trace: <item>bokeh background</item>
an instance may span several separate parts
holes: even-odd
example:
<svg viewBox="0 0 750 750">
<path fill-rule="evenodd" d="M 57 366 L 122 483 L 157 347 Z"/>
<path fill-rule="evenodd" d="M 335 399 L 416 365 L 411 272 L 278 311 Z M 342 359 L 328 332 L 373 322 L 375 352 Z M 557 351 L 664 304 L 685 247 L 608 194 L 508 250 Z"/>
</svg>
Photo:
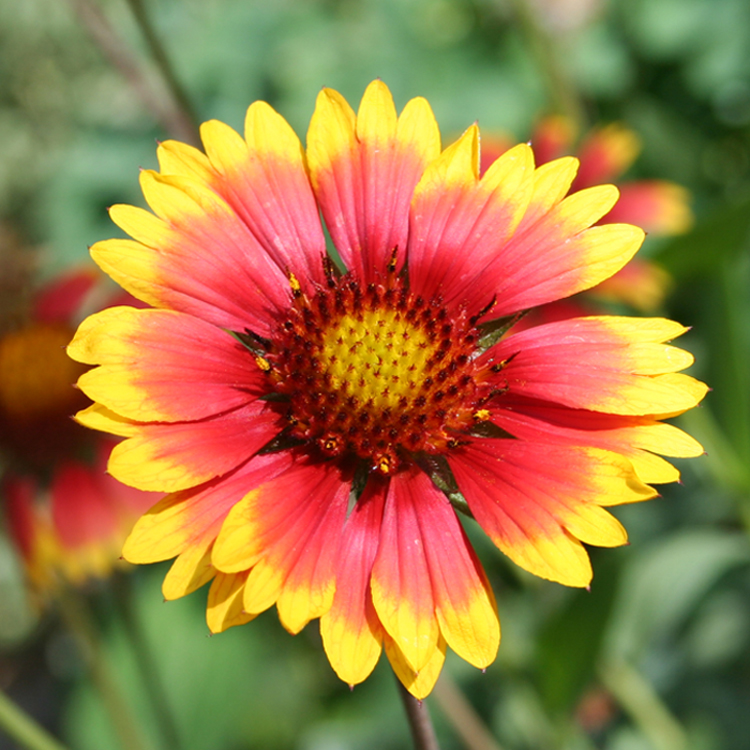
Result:
<svg viewBox="0 0 750 750">
<path fill-rule="evenodd" d="M 473 122 L 526 141 L 539 117 L 562 105 L 578 113 L 585 127 L 621 121 L 639 135 L 643 149 L 627 177 L 673 180 L 689 189 L 696 223 L 680 237 L 649 237 L 642 252 L 666 269 L 674 281 L 658 311 L 693 327 L 681 341 L 698 359 L 691 372 L 713 387 L 703 406 L 678 422 L 702 442 L 708 455 L 679 463 L 683 483 L 664 487 L 661 499 L 615 511 L 631 532 L 629 548 L 591 551 L 596 575 L 590 592 L 572 590 L 525 575 L 475 534 L 476 543 L 496 592 L 504 632 L 498 660 L 483 674 L 449 656 L 447 684 L 427 700 L 444 749 L 471 747 L 461 735 L 478 717 L 506 750 L 740 750 L 750 747 L 750 50 L 750 4 L 745 0 L 142 0 L 26 0 L 0 3 L 0 212 L 3 297 L 11 299 L 17 258 L 33 259 L 39 284 L 87 260 L 87 246 L 116 234 L 105 208 L 119 202 L 143 205 L 137 181 L 138 168 L 156 168 L 155 143 L 186 128 L 132 9 L 144 8 L 198 119 L 221 118 L 240 131 L 248 103 L 262 97 L 279 110 L 303 138 L 320 86 L 336 87 L 355 107 L 367 83 L 378 76 L 390 86 L 399 109 L 413 95 L 428 97 L 447 141 Z M 145 735 L 145 750 L 176 750 L 159 733 L 152 702 L 136 667 L 138 642 L 151 652 L 183 750 L 410 748 L 407 726 L 386 661 L 353 693 L 336 679 L 322 652 L 316 622 L 294 639 L 283 631 L 273 610 L 240 628 L 209 638 L 204 618 L 205 592 L 164 604 L 159 587 L 166 568 L 157 564 L 86 586 L 83 592 L 99 637 L 99 649 Z M 91 673 L 91 654 L 83 653 L 53 605 L 42 607 L 28 589 L 16 550 L 6 535 L 0 536 L 0 687 L 75 750 L 121 747 Z M 0 749 L 16 747 L 0 730 Z M 474 707 L 466 719 L 461 695 Z"/>
</svg>

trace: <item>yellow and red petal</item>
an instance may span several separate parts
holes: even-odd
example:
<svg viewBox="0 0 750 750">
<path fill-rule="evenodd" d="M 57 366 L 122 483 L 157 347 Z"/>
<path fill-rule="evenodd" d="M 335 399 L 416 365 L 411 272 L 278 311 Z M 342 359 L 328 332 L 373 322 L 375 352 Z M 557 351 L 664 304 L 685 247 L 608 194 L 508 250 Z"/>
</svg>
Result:
<svg viewBox="0 0 750 750">
<path fill-rule="evenodd" d="M 411 501 L 419 526 L 420 536 L 429 573 L 436 613 L 441 632 L 447 643 L 459 656 L 478 668 L 484 668 L 494 661 L 500 641 L 500 628 L 494 598 L 484 572 L 452 507 L 443 493 L 438 490 L 425 473 L 418 473 L 403 481 L 401 489 L 397 491 Z"/>
<path fill-rule="evenodd" d="M 221 524 L 233 506 L 237 504 L 248 491 L 288 469 L 294 460 L 287 452 L 257 457 L 234 473 L 196 488 L 171 494 L 165 497 L 139 519 L 125 543 L 122 555 L 130 562 L 137 563 L 159 562 L 179 555 L 192 545 L 201 543 L 205 539 L 207 530 L 214 529 L 217 536 Z"/>
<path fill-rule="evenodd" d="M 276 603 L 282 623 L 292 632 L 298 632 L 309 620 L 321 616 L 330 606 L 334 591 L 334 564 L 336 548 L 345 519 L 350 488 L 347 479 L 335 465 L 300 462 L 250 492 L 229 512 L 214 546 L 212 558 L 215 567 L 226 574 L 251 569 L 245 584 L 243 598 L 245 610 L 250 613 L 258 613 Z"/>
<path fill-rule="evenodd" d="M 662 306 L 666 296 L 672 285 L 672 279 L 668 272 L 651 261 L 635 258 L 613 276 L 605 280 L 589 291 L 588 295 L 597 300 L 602 300 L 624 303 L 643 313 L 652 314 Z"/>
<path fill-rule="evenodd" d="M 325 253 L 325 241 L 319 216 L 306 168 L 303 150 L 299 139 L 287 122 L 265 102 L 256 101 L 247 109 L 243 138 L 223 123 L 211 121 L 201 126 L 201 135 L 210 163 L 219 176 L 211 185 L 236 212 L 265 251 L 280 269 L 294 273 L 304 287 L 308 282 L 324 282 L 321 258 Z"/>
<path fill-rule="evenodd" d="M 636 134 L 622 124 L 614 123 L 592 131 L 584 140 L 577 152 L 581 165 L 573 189 L 579 189 L 610 181 L 618 177 L 630 167 L 637 157 L 641 149 L 640 140 Z"/>
<path fill-rule="evenodd" d="M 473 443 L 451 455 L 450 464 L 459 486 L 476 520 L 499 548 L 517 564 L 536 575 L 571 586 L 588 586 L 592 575 L 589 557 L 580 541 L 599 546 L 619 546 L 627 541 L 625 531 L 616 519 L 600 506 L 604 497 L 618 504 L 655 496 L 655 492 L 639 480 L 628 460 L 617 454 L 597 449 L 549 445 L 540 450 L 540 444 L 521 440 L 495 439 L 475 439 Z"/>
<path fill-rule="evenodd" d="M 655 180 L 644 181 L 626 183 L 620 186 L 620 199 L 603 221 L 610 222 L 623 222 L 635 224 L 643 228 L 647 233 L 657 235 L 669 235 L 684 233 L 692 226 L 694 219 L 690 206 L 690 192 L 681 186 L 671 182 Z"/>
<path fill-rule="evenodd" d="M 388 490 L 378 551 L 373 567 L 371 586 L 374 607 L 385 630 L 394 640 L 412 669 L 418 672 L 428 663 L 437 647 L 440 631 L 435 609 L 436 605 L 425 548 L 426 540 L 421 526 L 424 522 L 409 490 L 409 481 L 418 475 L 414 469 L 405 474 L 397 474 L 391 479 Z"/>
<path fill-rule="evenodd" d="M 254 401 L 267 391 L 266 375 L 258 368 L 249 352 L 231 335 L 202 320 L 168 310 L 139 310 L 128 307 L 114 307 L 91 316 L 82 323 L 68 349 L 69 355 L 79 361 L 100 366 L 81 375 L 78 386 L 94 401 L 127 418 L 144 422 L 171 422 L 203 419 Z"/>
<path fill-rule="evenodd" d="M 350 685 L 358 684 L 368 677 L 382 653 L 383 630 L 374 608 L 370 588 L 370 578 L 379 543 L 387 485 L 381 481 L 370 481 L 352 511 L 342 532 L 335 565 L 336 587 L 331 608 L 321 616 L 320 630 L 324 648 L 332 667 L 341 680 Z"/>
<path fill-rule="evenodd" d="M 627 415 L 671 415 L 683 412 L 699 403 L 707 390 L 706 386 L 689 376 L 675 373 L 693 363 L 691 354 L 663 343 L 687 330 L 673 322 L 658 318 L 644 319 L 596 316 L 548 323 L 507 337 L 485 354 L 485 361 L 507 362 L 497 376 L 498 387 L 508 387 L 513 394 L 556 402 L 569 407 Z"/>
<path fill-rule="evenodd" d="M 501 254 L 521 221 L 532 195 L 534 167 L 532 149 L 522 144 L 504 153 L 479 180 L 478 173 L 478 127 L 472 126 L 458 141 L 444 151 L 441 156 L 429 165 L 415 190 L 411 208 L 411 220 L 408 250 L 410 282 L 413 291 L 427 298 L 438 295 L 447 301 L 464 298 L 476 277 Z"/>
<path fill-rule="evenodd" d="M 133 240 L 109 240 L 97 243 L 91 249 L 91 255 L 100 267 L 136 297 L 156 307 L 164 307 L 191 314 L 224 328 L 238 330 L 250 327 L 262 333 L 268 332 L 274 313 L 285 308 L 288 301 L 288 286 L 285 269 L 279 267 L 268 254 L 253 233 L 222 198 L 198 180 L 179 175 L 163 175 L 147 170 L 141 173 L 141 184 L 145 197 L 157 214 L 126 205 L 115 205 L 110 210 L 110 216 Z"/>
<path fill-rule="evenodd" d="M 194 487 L 231 471 L 247 461 L 261 448 L 273 439 L 284 426 L 278 415 L 265 402 L 256 401 L 219 415 L 195 422 L 148 424 L 141 426 L 135 434 L 117 445 L 113 450 L 108 465 L 109 472 L 120 481 L 142 490 L 172 492 Z"/>
<path fill-rule="evenodd" d="M 645 233 L 639 228 L 625 224 L 593 225 L 614 206 L 618 194 L 615 186 L 602 186 L 575 193 L 558 202 L 558 197 L 567 183 L 574 161 L 564 160 L 559 168 L 556 161 L 539 168 L 542 175 L 525 217 L 515 234 L 486 268 L 480 269 L 475 281 L 470 287 L 479 300 L 497 298 L 492 315 L 506 315 L 564 298 L 594 286 L 620 269 L 631 259 L 642 243 Z"/>
<path fill-rule="evenodd" d="M 444 663 L 447 646 L 445 639 L 440 636 L 429 660 L 418 672 L 414 670 L 391 636 L 385 635 L 384 644 L 388 659 L 397 677 L 408 691 L 418 700 L 422 700 L 429 695 L 438 679 Z"/>
<path fill-rule="evenodd" d="M 701 455 L 703 450 L 699 443 L 675 426 L 657 421 L 652 418 L 615 415 L 570 408 L 549 402 L 526 399 L 508 394 L 501 401 L 489 409 L 496 424 L 520 439 L 542 443 L 595 447 L 620 453 L 631 461 L 640 479 L 647 484 L 671 482 L 679 480 L 679 472 L 670 464 L 654 454 L 678 457 L 693 457 Z"/>
<path fill-rule="evenodd" d="M 551 115 L 541 119 L 534 128 L 531 139 L 531 143 L 537 163 L 541 165 L 561 157 L 571 152 L 572 147 L 576 138 L 576 127 L 570 118 L 560 115 Z"/>
<path fill-rule="evenodd" d="M 440 153 L 440 135 L 432 112 L 425 99 L 417 98 L 410 101 L 398 117 L 389 89 L 379 79 L 368 86 L 356 115 L 341 95 L 326 88 L 319 95 L 307 135 L 307 153 L 312 183 L 331 237 L 346 266 L 366 281 L 374 281 L 376 273 L 385 271 L 394 248 L 405 249 L 409 228 L 409 206 L 414 189 L 426 166 Z"/>
</svg>

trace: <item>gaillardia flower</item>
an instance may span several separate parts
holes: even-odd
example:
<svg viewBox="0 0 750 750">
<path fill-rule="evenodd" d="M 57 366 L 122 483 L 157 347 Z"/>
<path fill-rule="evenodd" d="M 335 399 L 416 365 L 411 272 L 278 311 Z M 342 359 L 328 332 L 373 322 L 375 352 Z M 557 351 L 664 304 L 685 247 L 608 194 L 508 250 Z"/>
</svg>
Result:
<svg viewBox="0 0 750 750">
<path fill-rule="evenodd" d="M 157 500 L 153 495 L 125 486 L 103 472 L 115 441 L 82 428 L 71 419 L 72 413 L 86 405 L 87 399 L 73 385 L 86 368 L 65 356 L 65 346 L 71 339 L 83 309 L 100 309 L 112 295 L 102 294 L 102 275 L 93 267 L 64 272 L 32 294 L 29 304 L 9 313 L 0 336 L 0 458 L 5 466 L 0 482 L 0 500 L 11 537 L 20 554 L 34 596 L 44 599 L 62 584 L 80 585 L 89 579 L 108 575 L 120 557 L 122 544 L 135 520 Z M 118 299 L 131 298 L 116 289 Z M 30 286 L 24 277 L 18 287 Z"/>
<path fill-rule="evenodd" d="M 110 209 L 113 220 L 135 239 L 102 241 L 91 249 L 98 264 L 133 294 L 158 309 L 114 308 L 84 320 L 68 351 L 75 360 L 99 366 L 83 375 L 78 384 L 96 403 L 77 416 L 81 423 L 128 438 L 114 449 L 108 471 L 133 487 L 170 493 L 139 520 L 125 545 L 124 558 L 139 564 L 177 557 L 163 583 L 167 600 L 182 596 L 211 580 L 206 618 L 212 632 L 249 621 L 275 603 L 282 623 L 293 634 L 318 617 L 325 650 L 336 673 L 350 685 L 371 673 L 383 647 L 399 678 L 417 698 L 430 693 L 449 647 L 480 669 L 494 660 L 501 633 L 491 588 L 453 507 L 463 507 L 514 562 L 539 576 L 573 586 L 587 586 L 593 573 L 583 543 L 612 547 L 626 542 L 625 530 L 604 507 L 654 497 L 650 483 L 675 481 L 679 473 L 657 454 L 688 457 L 702 452 L 695 441 L 662 419 L 697 405 L 707 389 L 680 371 L 691 363 L 691 355 L 663 343 L 686 330 L 670 320 L 589 317 L 513 332 L 512 324 L 523 311 L 591 287 L 621 268 L 641 245 L 642 230 L 621 224 L 592 227 L 618 199 L 610 185 L 568 195 L 578 162 L 568 157 L 535 169 L 531 148 L 522 144 L 506 152 L 479 179 L 479 135 L 476 125 L 442 153 L 437 125 L 426 101 L 413 98 L 398 117 L 388 88 L 377 80 L 368 87 L 356 115 L 337 91 L 321 91 L 303 149 L 287 122 L 263 101 L 248 108 L 244 138 L 216 120 L 201 126 L 206 153 L 172 141 L 158 146 L 160 172 L 143 171 L 140 183 L 153 213 L 121 204 Z M 327 253 L 321 213 L 336 252 L 335 261 Z"/>
</svg>

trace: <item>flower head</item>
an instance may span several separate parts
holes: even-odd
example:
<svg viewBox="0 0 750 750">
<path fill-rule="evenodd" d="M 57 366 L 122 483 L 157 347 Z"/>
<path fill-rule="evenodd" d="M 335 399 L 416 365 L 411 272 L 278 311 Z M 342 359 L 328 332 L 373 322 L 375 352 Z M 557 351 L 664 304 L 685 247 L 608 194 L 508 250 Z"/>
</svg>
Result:
<svg viewBox="0 0 750 750">
<path fill-rule="evenodd" d="M 79 310 L 98 297 L 100 275 L 92 268 L 63 273 L 36 292 L 24 317 L 14 314 L 0 339 L 0 453 L 7 464 L 0 486 L 8 528 L 25 564 L 28 579 L 37 594 L 48 594 L 62 581 L 78 585 L 91 577 L 106 576 L 120 556 L 123 541 L 134 520 L 155 501 L 153 496 L 123 485 L 103 472 L 114 442 L 80 427 L 70 417 L 88 401 L 74 386 L 76 380 L 87 368 L 67 358 L 65 348 L 73 336 L 75 323 L 80 319 Z"/>
<path fill-rule="evenodd" d="M 337 675 L 352 685 L 368 677 L 383 648 L 400 679 L 419 698 L 430 692 L 449 647 L 478 668 L 494 660 L 501 633 L 492 591 L 451 502 L 466 508 L 511 560 L 540 576 L 574 586 L 588 586 L 592 573 L 584 544 L 623 545 L 626 532 L 604 507 L 654 497 L 650 482 L 674 481 L 678 472 L 659 455 L 697 455 L 701 446 L 661 417 L 681 413 L 701 400 L 706 387 L 679 371 L 691 363 L 690 355 L 665 343 L 686 329 L 667 320 L 590 317 L 513 332 L 513 323 L 523 311 L 593 286 L 622 267 L 638 249 L 644 233 L 630 225 L 591 226 L 613 207 L 618 191 L 609 185 L 568 195 L 578 162 L 568 157 L 537 168 L 526 144 L 510 149 L 479 176 L 479 133 L 476 125 L 442 152 L 437 124 L 424 99 L 411 100 L 398 117 L 388 88 L 378 80 L 368 87 L 356 114 L 335 90 L 320 92 L 304 149 L 287 123 L 263 101 L 250 105 L 243 137 L 218 121 L 201 127 L 206 154 L 173 141 L 159 145 L 160 172 L 143 171 L 140 184 L 153 212 L 115 205 L 110 216 L 134 239 L 101 241 L 91 249 L 95 260 L 126 289 L 158 309 L 113 308 L 86 319 L 69 348 L 72 358 L 98 367 L 82 375 L 78 384 L 96 403 L 77 416 L 81 423 L 126 437 L 111 453 L 109 472 L 134 487 L 170 493 L 139 520 L 124 547 L 125 559 L 140 563 L 176 558 L 163 584 L 165 598 L 181 597 L 211 580 L 206 618 L 213 632 L 248 621 L 275 604 L 283 625 L 294 634 L 318 617 L 325 649 Z M 321 213 L 342 267 L 327 255 Z"/>
</svg>

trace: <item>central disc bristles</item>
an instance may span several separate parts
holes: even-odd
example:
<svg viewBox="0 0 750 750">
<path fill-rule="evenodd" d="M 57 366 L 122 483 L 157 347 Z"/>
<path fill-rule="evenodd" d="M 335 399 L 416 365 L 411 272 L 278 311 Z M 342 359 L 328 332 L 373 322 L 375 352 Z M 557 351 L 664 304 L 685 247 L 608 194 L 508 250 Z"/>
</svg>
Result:
<svg viewBox="0 0 750 750">
<path fill-rule="evenodd" d="M 364 290 L 351 276 L 336 279 L 330 276 L 328 286 L 309 296 L 302 293 L 293 278 L 293 299 L 289 314 L 268 346 L 268 354 L 262 361 L 276 395 L 284 397 L 277 407 L 285 410 L 292 437 L 316 443 L 324 453 L 333 456 L 352 454 L 370 461 L 371 468 L 387 475 L 408 463 L 411 455 L 421 452 L 438 453 L 459 444 L 461 436 L 470 426 L 478 409 L 488 396 L 479 383 L 472 363 L 478 332 L 463 310 L 451 313 L 438 299 L 428 301 L 412 294 L 401 280 L 392 276 L 383 284 L 369 284 Z"/>
</svg>

